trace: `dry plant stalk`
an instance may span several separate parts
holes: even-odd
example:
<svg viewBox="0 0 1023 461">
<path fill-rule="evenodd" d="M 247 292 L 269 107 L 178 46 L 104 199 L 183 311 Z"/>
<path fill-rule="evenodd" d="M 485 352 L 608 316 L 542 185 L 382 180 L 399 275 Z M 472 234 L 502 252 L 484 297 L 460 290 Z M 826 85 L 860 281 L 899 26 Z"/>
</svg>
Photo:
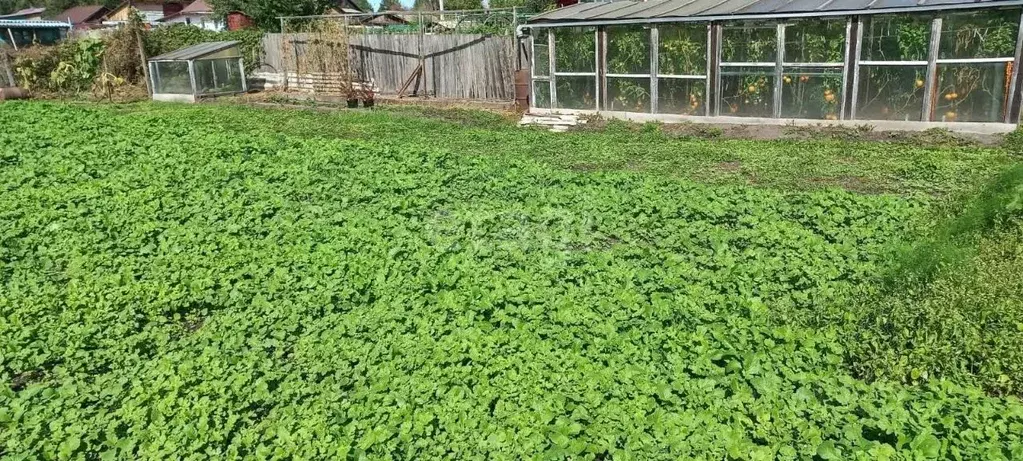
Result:
<svg viewBox="0 0 1023 461">
<path fill-rule="evenodd" d="M 285 68 L 283 72 L 287 75 L 294 73 L 296 80 L 308 80 L 314 92 L 332 94 L 350 94 L 353 89 L 349 58 L 349 41 L 347 28 L 343 20 L 338 18 L 302 19 L 299 24 L 289 24 L 286 20 L 282 43 Z"/>
</svg>

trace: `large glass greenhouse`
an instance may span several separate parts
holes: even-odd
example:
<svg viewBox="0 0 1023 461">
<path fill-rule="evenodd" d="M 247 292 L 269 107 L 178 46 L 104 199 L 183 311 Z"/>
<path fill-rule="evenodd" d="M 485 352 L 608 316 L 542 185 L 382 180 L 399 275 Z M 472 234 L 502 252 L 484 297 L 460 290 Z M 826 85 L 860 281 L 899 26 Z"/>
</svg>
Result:
<svg viewBox="0 0 1023 461">
<path fill-rule="evenodd" d="M 656 0 L 583 3 L 538 15 L 524 26 L 531 42 L 532 108 L 542 111 L 642 113 L 666 120 L 688 116 L 707 116 L 791 119 L 1017 123 L 1020 103 L 1021 0 Z"/>
</svg>

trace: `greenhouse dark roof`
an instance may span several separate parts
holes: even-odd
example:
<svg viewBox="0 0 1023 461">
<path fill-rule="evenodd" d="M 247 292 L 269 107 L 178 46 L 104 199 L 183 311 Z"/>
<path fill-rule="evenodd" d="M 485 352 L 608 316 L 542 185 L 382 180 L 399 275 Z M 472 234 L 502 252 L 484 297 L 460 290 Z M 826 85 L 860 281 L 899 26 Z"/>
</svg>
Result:
<svg viewBox="0 0 1023 461">
<path fill-rule="evenodd" d="M 151 61 L 170 61 L 193 60 L 238 45 L 240 41 L 219 41 L 215 42 L 209 42 L 191 46 L 163 54 L 149 59 Z"/>
<path fill-rule="evenodd" d="M 548 12 L 530 19 L 529 24 L 586 22 L 584 23 L 610 23 L 622 21 L 641 22 L 664 22 L 672 20 L 682 21 L 779 17 L 803 17 L 896 12 L 920 12 L 938 10 L 987 8 L 1023 4 L 1023 0 L 651 0 L 647 1 L 619 1 L 592 3 L 581 3 Z"/>
</svg>

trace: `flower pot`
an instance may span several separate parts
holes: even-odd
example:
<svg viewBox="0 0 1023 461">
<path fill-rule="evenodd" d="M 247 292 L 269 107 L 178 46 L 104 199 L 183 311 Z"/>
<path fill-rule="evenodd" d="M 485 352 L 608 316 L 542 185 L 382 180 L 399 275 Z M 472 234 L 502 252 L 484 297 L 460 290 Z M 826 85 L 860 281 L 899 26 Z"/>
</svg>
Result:
<svg viewBox="0 0 1023 461">
<path fill-rule="evenodd" d="M 363 102 L 363 107 L 366 108 L 371 108 L 373 107 L 375 103 L 374 99 L 364 99 Z"/>
<path fill-rule="evenodd" d="M 359 100 L 355 98 L 351 98 L 353 99 L 347 99 L 347 107 L 350 108 L 357 108 L 358 106 Z"/>
</svg>

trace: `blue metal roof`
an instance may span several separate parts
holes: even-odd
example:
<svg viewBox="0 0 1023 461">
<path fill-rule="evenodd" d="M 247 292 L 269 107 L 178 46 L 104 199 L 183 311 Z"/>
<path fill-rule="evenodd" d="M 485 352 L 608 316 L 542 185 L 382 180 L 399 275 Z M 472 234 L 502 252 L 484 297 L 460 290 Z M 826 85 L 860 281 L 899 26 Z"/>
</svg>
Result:
<svg viewBox="0 0 1023 461">
<path fill-rule="evenodd" d="M 71 28 L 72 26 L 66 22 L 43 20 L 8 20 L 0 19 L 0 28 Z"/>
</svg>

